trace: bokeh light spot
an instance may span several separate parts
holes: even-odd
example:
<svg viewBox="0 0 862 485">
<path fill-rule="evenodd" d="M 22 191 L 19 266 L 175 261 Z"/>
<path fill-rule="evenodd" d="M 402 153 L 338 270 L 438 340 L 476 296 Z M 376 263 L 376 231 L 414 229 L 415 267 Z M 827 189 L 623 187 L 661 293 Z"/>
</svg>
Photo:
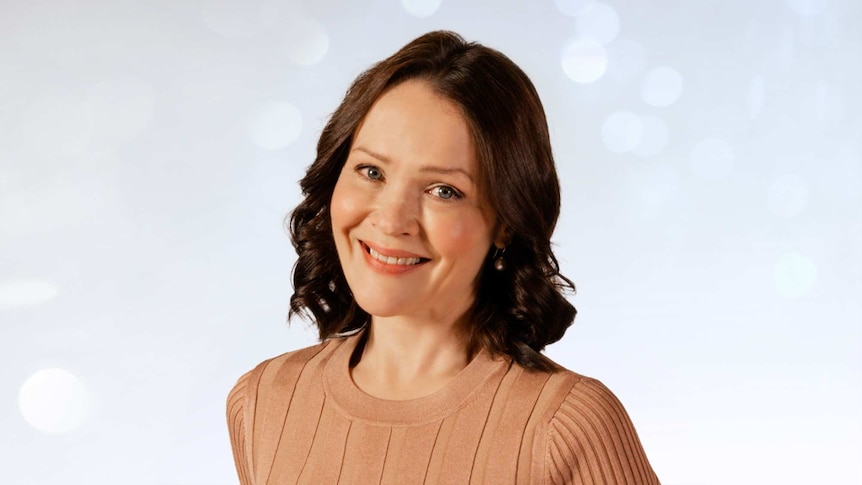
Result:
<svg viewBox="0 0 862 485">
<path fill-rule="evenodd" d="M 401 0 L 401 4 L 408 13 L 413 16 L 422 18 L 431 16 L 437 11 L 441 4 L 441 0 Z"/>
<path fill-rule="evenodd" d="M 575 17 L 585 12 L 596 0 L 555 0 L 556 8 L 563 14 L 571 17 Z"/>
<path fill-rule="evenodd" d="M 644 116 L 640 118 L 642 129 L 642 134 L 640 143 L 632 150 L 633 154 L 642 157 L 649 157 L 657 154 L 666 146 L 668 139 L 668 126 L 659 118 L 651 116 Z"/>
<path fill-rule="evenodd" d="M 780 217 L 789 218 L 796 216 L 804 210 L 808 203 L 809 196 L 808 185 L 804 178 L 795 174 L 787 174 L 776 179 L 769 188 L 768 199 L 768 205 L 771 211 L 776 215 Z"/>
<path fill-rule="evenodd" d="M 325 28 L 321 23 L 309 18 L 295 18 L 289 23 L 287 39 L 285 46 L 288 57 L 293 63 L 301 65 L 311 65 L 320 62 L 325 56 L 329 47 L 329 37 Z"/>
<path fill-rule="evenodd" d="M 733 150 L 726 141 L 716 138 L 708 138 L 699 142 L 694 148 L 691 155 L 691 165 L 693 173 L 704 180 L 715 181 L 723 179 L 729 176 L 733 172 L 734 158 Z"/>
<path fill-rule="evenodd" d="M 677 101 L 682 93 L 683 83 L 682 77 L 675 69 L 665 66 L 652 69 L 648 71 L 643 80 L 641 87 L 641 96 L 645 103 L 651 106 L 658 107 L 665 107 L 670 105 Z"/>
<path fill-rule="evenodd" d="M 19 406 L 21 414 L 28 423 L 35 428 L 45 433 L 56 434 L 72 431 L 81 425 L 86 417 L 89 409 L 89 394 L 79 379 L 74 375 L 64 369 L 52 368 L 38 371 L 30 376 L 24 383 L 19 392 Z"/>
<path fill-rule="evenodd" d="M 593 3 L 586 8 L 576 19 L 576 31 L 579 38 L 586 39 L 590 39 L 602 45 L 610 43 L 618 36 L 620 28 L 619 16 L 614 8 L 608 4 L 600 3 Z"/>
<path fill-rule="evenodd" d="M 602 139 L 607 149 L 612 152 L 619 153 L 630 151 L 640 144 L 643 136 L 643 126 L 640 118 L 635 114 L 628 112 L 616 112 L 608 116 L 603 123 L 602 128 Z"/>
<path fill-rule="evenodd" d="M 262 148 L 274 150 L 286 147 L 298 139 L 302 128 L 302 117 L 300 111 L 291 103 L 283 101 L 275 101 L 260 107 L 254 115 L 249 125 L 248 131 L 254 144 Z"/>
<path fill-rule="evenodd" d="M 774 282 L 778 294 L 786 298 L 798 298 L 803 296 L 810 291 L 816 280 L 817 273 L 815 264 L 808 258 L 796 252 L 791 251 L 781 255 L 776 262 L 774 268 Z"/>
<path fill-rule="evenodd" d="M 566 75 L 572 80 L 578 83 L 591 83 L 601 78 L 605 72 L 607 67 L 607 56 L 606 52 L 602 46 L 594 41 L 586 39 L 576 39 L 568 42 L 564 45 L 561 56 L 562 60 L 562 67 Z"/>
<path fill-rule="evenodd" d="M 277 17 L 279 12 L 278 3 L 274 0 L 203 0 L 202 5 L 202 15 L 204 23 L 212 30 L 223 37 L 230 39 L 235 39 L 251 37 L 263 31 L 273 23 Z"/>
<path fill-rule="evenodd" d="M 761 113 L 764 101 L 765 90 L 763 77 L 760 75 L 755 75 L 750 83 L 747 101 L 747 106 L 749 117 L 752 119 L 756 119 Z"/>
<path fill-rule="evenodd" d="M 47 282 L 39 280 L 22 280 L 8 283 L 0 284 L 0 310 L 31 307 L 45 303 L 51 300 L 57 296 L 58 290 L 56 286 Z"/>
</svg>

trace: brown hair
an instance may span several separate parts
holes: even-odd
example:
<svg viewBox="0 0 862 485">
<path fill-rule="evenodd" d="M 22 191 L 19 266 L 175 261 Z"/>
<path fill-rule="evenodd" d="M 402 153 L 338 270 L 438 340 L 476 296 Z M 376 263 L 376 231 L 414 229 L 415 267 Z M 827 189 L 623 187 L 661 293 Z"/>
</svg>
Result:
<svg viewBox="0 0 862 485">
<path fill-rule="evenodd" d="M 289 230 L 298 258 L 294 269 L 290 316 L 301 313 L 314 317 L 321 340 L 363 328 L 369 316 L 356 304 L 341 269 L 331 228 L 329 203 L 357 127 L 375 102 L 386 90 L 408 79 L 422 79 L 440 94 L 459 106 L 472 132 L 480 165 L 480 189 L 511 238 L 505 250 L 506 268 L 501 272 L 494 269 L 491 250 L 478 278 L 476 297 L 472 310 L 471 344 L 508 356 L 529 369 L 552 370 L 556 366 L 539 352 L 547 345 L 560 339 L 576 315 L 576 310 L 564 297 L 562 291 L 575 289 L 571 281 L 561 275 L 550 241 L 560 211 L 560 190 L 551 149 L 546 118 L 536 90 L 524 72 L 502 53 L 477 43 L 469 43 L 453 32 L 437 31 L 423 35 L 358 76 L 323 129 L 317 147 L 317 156 L 300 183 L 304 199 L 290 215 Z"/>
</svg>

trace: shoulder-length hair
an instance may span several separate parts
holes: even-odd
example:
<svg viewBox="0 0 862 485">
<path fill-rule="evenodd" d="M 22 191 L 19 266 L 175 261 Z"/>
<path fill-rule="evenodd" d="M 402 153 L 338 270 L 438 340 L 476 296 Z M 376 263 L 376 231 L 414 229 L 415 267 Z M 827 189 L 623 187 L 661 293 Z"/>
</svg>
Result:
<svg viewBox="0 0 862 485">
<path fill-rule="evenodd" d="M 480 189 L 509 236 L 503 272 L 493 268 L 493 246 L 479 275 L 469 331 L 472 345 L 497 354 L 505 354 L 524 367 L 546 371 L 556 369 L 554 362 L 539 353 L 547 345 L 560 339 L 575 317 L 576 309 L 563 297 L 563 290 L 575 291 L 573 283 L 561 274 L 550 241 L 560 211 L 560 189 L 551 149 L 546 118 L 536 90 L 524 72 L 504 54 L 477 43 L 469 43 L 453 32 L 437 31 L 423 35 L 358 76 L 320 134 L 316 158 L 300 183 L 304 199 L 289 216 L 289 232 L 298 256 L 293 272 L 294 292 L 290 300 L 290 317 L 298 313 L 313 317 L 322 340 L 363 328 L 370 318 L 355 302 L 339 263 L 331 227 L 329 204 L 357 128 L 375 101 L 390 88 L 410 78 L 427 82 L 435 91 L 459 106 L 472 133 L 480 166 Z"/>
</svg>

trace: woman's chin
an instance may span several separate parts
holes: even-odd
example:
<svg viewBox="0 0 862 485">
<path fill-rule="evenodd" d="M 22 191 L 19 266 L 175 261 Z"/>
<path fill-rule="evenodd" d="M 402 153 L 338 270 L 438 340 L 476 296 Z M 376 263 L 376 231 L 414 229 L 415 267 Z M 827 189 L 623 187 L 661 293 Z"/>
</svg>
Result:
<svg viewBox="0 0 862 485">
<path fill-rule="evenodd" d="M 409 314 L 409 305 L 405 302 L 396 302 L 391 299 L 382 299 L 378 297 L 365 298 L 355 294 L 354 296 L 359 307 L 371 316 L 384 318 L 402 316 Z"/>
</svg>

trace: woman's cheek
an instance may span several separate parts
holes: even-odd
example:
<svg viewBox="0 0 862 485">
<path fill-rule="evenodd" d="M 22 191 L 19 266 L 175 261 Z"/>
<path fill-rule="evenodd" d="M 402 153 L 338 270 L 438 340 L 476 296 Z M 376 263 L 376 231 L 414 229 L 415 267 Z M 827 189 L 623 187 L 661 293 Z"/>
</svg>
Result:
<svg viewBox="0 0 862 485">
<path fill-rule="evenodd" d="M 457 211 L 437 221 L 435 225 L 438 229 L 437 233 L 447 235 L 437 243 L 453 251 L 465 252 L 470 251 L 479 244 L 483 244 L 482 251 L 485 251 L 484 243 L 489 237 L 482 228 L 486 228 L 486 223 L 479 214 L 475 214 L 470 211 L 463 212 Z"/>
<path fill-rule="evenodd" d="M 331 216 L 334 223 L 338 222 L 347 223 L 359 215 L 364 205 L 364 197 L 361 190 L 359 190 L 355 187 L 351 187 L 349 182 L 339 181 L 335 188 L 331 202 Z"/>
</svg>

